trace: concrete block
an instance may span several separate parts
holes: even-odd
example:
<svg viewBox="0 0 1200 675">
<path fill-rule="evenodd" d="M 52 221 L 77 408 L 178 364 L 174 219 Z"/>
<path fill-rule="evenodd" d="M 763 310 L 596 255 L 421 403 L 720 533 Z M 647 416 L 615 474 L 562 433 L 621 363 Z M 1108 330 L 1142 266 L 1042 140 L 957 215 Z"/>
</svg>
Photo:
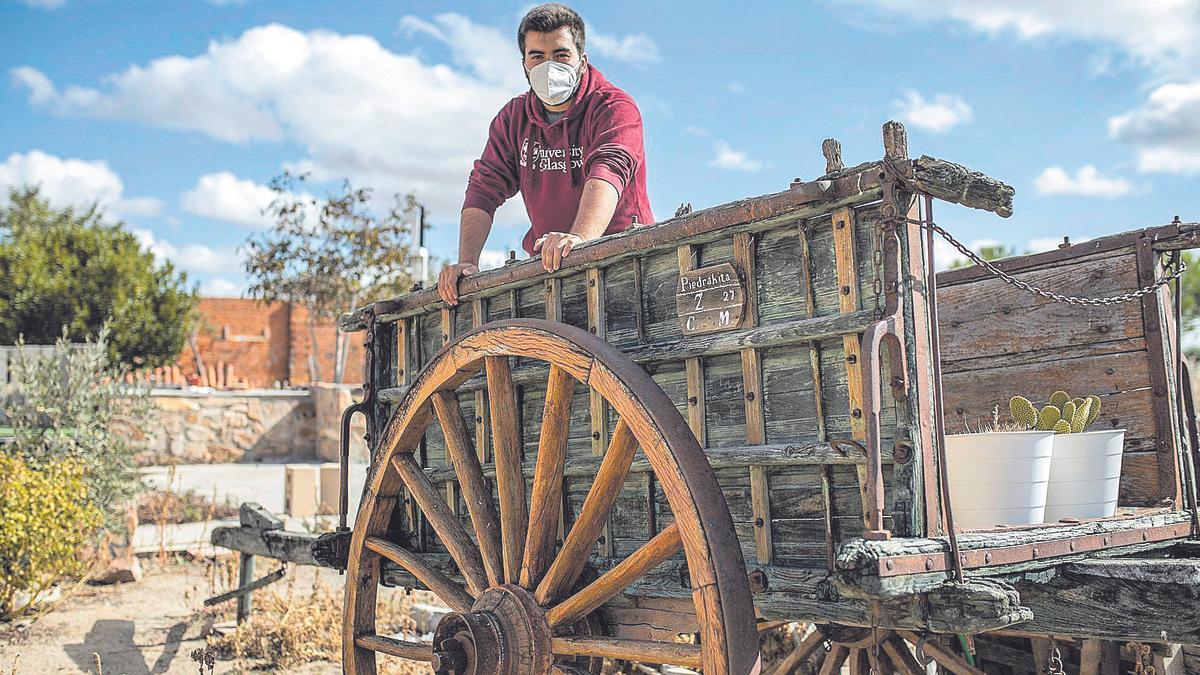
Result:
<svg viewBox="0 0 1200 675">
<path fill-rule="evenodd" d="M 339 509 L 340 481 L 340 463 L 324 463 L 319 466 L 319 498 L 318 513 L 322 515 L 333 515 L 338 513 Z"/>
<path fill-rule="evenodd" d="M 311 517 L 317 514 L 318 495 L 317 472 L 316 467 L 303 465 L 286 465 L 285 470 L 285 492 L 284 497 L 286 514 L 293 517 Z"/>
</svg>

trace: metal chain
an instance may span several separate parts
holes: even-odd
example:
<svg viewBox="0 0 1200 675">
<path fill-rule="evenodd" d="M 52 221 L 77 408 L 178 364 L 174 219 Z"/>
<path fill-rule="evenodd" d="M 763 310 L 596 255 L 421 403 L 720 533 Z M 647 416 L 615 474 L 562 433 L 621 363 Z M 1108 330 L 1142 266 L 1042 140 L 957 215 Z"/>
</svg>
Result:
<svg viewBox="0 0 1200 675">
<path fill-rule="evenodd" d="M 1153 665 L 1146 666 L 1144 659 L 1150 655 L 1151 649 L 1148 645 L 1138 642 L 1128 642 L 1127 646 L 1134 655 L 1135 663 L 1135 667 L 1134 671 L 1135 675 L 1155 675 L 1156 669 Z"/>
<path fill-rule="evenodd" d="M 1060 651 L 1056 640 L 1051 639 L 1051 646 L 1052 648 L 1047 657 L 1047 661 L 1044 668 L 1044 672 L 1048 675 L 1064 675 L 1064 670 Z"/>
<path fill-rule="evenodd" d="M 982 267 L 992 275 L 1017 288 L 1048 299 L 1054 302 L 1085 306 L 1108 306 L 1136 300 L 1155 291 L 1181 276 L 1187 269 L 1186 263 L 1181 259 L 1171 274 L 1135 291 L 1116 296 L 1092 298 L 1062 295 L 1033 285 L 1016 278 L 980 256 L 956 239 L 943 228 L 935 223 L 909 219 L 910 223 L 917 224 L 938 234 L 972 262 Z"/>
</svg>

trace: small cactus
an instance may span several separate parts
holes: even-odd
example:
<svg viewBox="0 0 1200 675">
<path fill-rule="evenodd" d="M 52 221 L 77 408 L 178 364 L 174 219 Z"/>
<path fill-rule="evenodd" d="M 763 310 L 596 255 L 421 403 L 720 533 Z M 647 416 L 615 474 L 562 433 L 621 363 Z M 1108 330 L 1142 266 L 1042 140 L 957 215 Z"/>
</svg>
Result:
<svg viewBox="0 0 1200 675">
<path fill-rule="evenodd" d="M 1009 409 L 1014 422 L 1027 428 L 1032 428 L 1038 424 L 1039 418 L 1038 412 L 1031 402 L 1026 398 L 1019 396 L 1013 396 L 1009 402 Z"/>
<path fill-rule="evenodd" d="M 1070 395 L 1064 391 L 1060 390 L 1055 392 L 1050 396 L 1049 403 L 1052 405 L 1062 410 L 1065 404 L 1071 401 Z"/>
<path fill-rule="evenodd" d="M 1061 418 L 1061 411 L 1055 406 L 1050 405 L 1042 408 L 1038 415 L 1038 419 L 1035 428 L 1042 431 L 1049 431 L 1054 430 L 1056 424 Z"/>
<path fill-rule="evenodd" d="M 1068 401 L 1061 407 L 1062 419 L 1068 421 L 1068 424 L 1073 419 L 1077 408 L 1076 404 L 1072 401 Z"/>
<path fill-rule="evenodd" d="M 1083 400 L 1083 402 L 1075 411 L 1070 421 L 1072 433 L 1082 433 L 1086 427 L 1087 421 L 1090 415 L 1091 400 Z"/>
<path fill-rule="evenodd" d="M 1060 419 L 1055 425 L 1053 431 L 1057 434 L 1062 434 L 1071 433 L 1071 426 L 1069 422 L 1064 419 Z"/>
<path fill-rule="evenodd" d="M 1091 404 L 1088 417 L 1085 424 L 1085 429 L 1093 424 L 1099 416 L 1101 408 L 1101 402 L 1099 397 L 1095 395 L 1090 395 L 1088 398 Z"/>
</svg>

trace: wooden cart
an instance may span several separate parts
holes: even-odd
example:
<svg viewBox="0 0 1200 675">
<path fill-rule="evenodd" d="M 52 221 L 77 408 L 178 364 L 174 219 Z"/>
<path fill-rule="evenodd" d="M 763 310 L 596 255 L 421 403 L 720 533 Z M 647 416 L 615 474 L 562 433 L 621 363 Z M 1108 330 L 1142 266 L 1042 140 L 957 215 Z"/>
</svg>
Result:
<svg viewBox="0 0 1200 675">
<path fill-rule="evenodd" d="M 1200 548 L 1195 543 L 1194 420 L 1177 351 L 1177 319 L 1161 262 L 1196 244 L 1200 228 L 1179 222 L 998 263 L 1012 278 L 1074 296 L 1109 297 L 1149 288 L 1133 302 L 1080 306 L 1027 293 L 977 266 L 940 274 L 933 297 L 934 198 L 1008 216 L 1013 188 L 963 166 L 930 157 L 910 158 L 902 125 L 884 125 L 885 159 L 845 169 L 836 140 L 824 143 L 827 174 L 780 192 L 691 213 L 585 244 L 548 275 L 537 260 L 517 261 L 462 281 L 460 305 L 448 308 L 430 288 L 358 309 L 342 318 L 342 328 L 367 334 L 367 398 L 347 413 L 365 413 L 373 459 L 353 531 L 321 538 L 315 559 L 346 568 L 344 670 L 374 674 L 378 654 L 429 661 L 439 673 L 598 673 L 604 659 L 689 667 L 710 674 L 740 675 L 761 669 L 760 632 L 790 621 L 815 625 L 773 672 L 819 662 L 820 672 L 923 674 L 926 656 L 953 673 L 1041 671 L 1061 667 L 1085 675 L 1172 663 L 1167 645 L 1200 643 Z M 942 435 L 985 420 L 1012 394 L 1058 389 L 1098 392 L 1105 403 L 1102 424 L 1128 428 L 1119 515 L 1101 520 L 956 532 L 946 484 Z M 432 589 L 451 609 L 427 644 L 375 634 L 374 607 L 379 584 Z"/>
</svg>

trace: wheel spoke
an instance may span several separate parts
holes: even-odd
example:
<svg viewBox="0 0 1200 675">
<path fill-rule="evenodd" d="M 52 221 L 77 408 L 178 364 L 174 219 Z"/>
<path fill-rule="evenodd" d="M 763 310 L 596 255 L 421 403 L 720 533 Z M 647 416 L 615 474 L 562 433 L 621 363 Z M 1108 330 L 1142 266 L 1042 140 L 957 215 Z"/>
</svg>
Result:
<svg viewBox="0 0 1200 675">
<path fill-rule="evenodd" d="M 410 572 L 415 578 L 426 586 L 451 608 L 458 612 L 468 612 L 474 603 L 472 596 L 444 574 L 431 566 L 424 559 L 393 543 L 377 537 L 368 537 L 364 543 L 367 548 L 400 565 Z"/>
<path fill-rule="evenodd" d="M 574 585 L 619 494 L 638 446 L 637 440 L 624 421 L 619 420 L 598 472 L 581 509 L 581 513 L 572 527 L 560 551 L 534 593 L 535 600 L 544 606 Z"/>
<path fill-rule="evenodd" d="M 401 658 L 428 662 L 432 661 L 433 653 L 431 644 L 406 641 L 379 635 L 362 635 L 355 638 L 355 644 L 359 647 Z"/>
<path fill-rule="evenodd" d="M 564 370 L 552 364 L 547 384 L 545 404 L 530 503 L 530 518 L 519 585 L 531 590 L 534 583 L 541 578 L 552 558 L 557 537 L 562 504 L 562 484 L 570 422 L 570 410 L 576 381 Z"/>
<path fill-rule="evenodd" d="M 422 511 L 430 522 L 462 573 L 473 596 L 478 597 L 487 587 L 487 578 L 478 548 L 440 494 L 411 454 L 393 455 L 392 463 Z"/>
<path fill-rule="evenodd" d="M 583 589 L 547 612 L 547 620 L 551 627 L 573 623 L 614 597 L 651 569 L 680 550 L 682 545 L 677 525 L 673 523 L 620 563 Z"/>
<path fill-rule="evenodd" d="M 506 357 L 488 356 L 485 362 L 486 378 L 489 395 L 497 489 L 499 495 L 503 566 L 507 583 L 514 583 L 518 581 L 528 519 L 524 480 L 521 464 L 521 452 L 516 401 L 510 369 Z"/>
<path fill-rule="evenodd" d="M 908 648 L 906 644 L 893 636 L 882 641 L 881 646 L 890 659 L 896 671 L 905 675 L 925 675 L 925 668 L 919 664 Z"/>
<path fill-rule="evenodd" d="M 802 661 L 816 652 L 821 646 L 825 639 L 819 631 L 813 630 L 802 640 L 800 644 L 779 663 L 775 668 L 764 675 L 787 675 L 796 670 Z"/>
<path fill-rule="evenodd" d="M 453 392 L 441 391 L 432 395 L 433 406 L 444 433 L 448 450 L 465 499 L 490 585 L 503 584 L 503 571 L 500 548 L 500 531 L 496 512 L 489 488 L 483 477 L 482 468 L 456 396 Z"/>
<path fill-rule="evenodd" d="M 925 652 L 941 666 L 955 675 L 984 675 L 982 670 L 969 664 L 965 659 L 943 645 L 934 640 L 927 640 L 922 646 Z M 897 633 L 915 645 L 921 644 L 919 635 L 906 631 L 900 631 Z"/>
<path fill-rule="evenodd" d="M 849 660 L 849 675 L 870 675 L 870 663 L 869 656 L 865 648 L 852 650 Z"/>
<path fill-rule="evenodd" d="M 817 675 L 834 675 L 840 672 L 841 667 L 849 655 L 849 649 L 844 646 L 835 644 L 831 653 L 827 654 Z"/>
<path fill-rule="evenodd" d="M 694 667 L 700 667 L 702 663 L 701 649 L 699 645 L 592 636 L 579 636 L 577 637 L 555 637 L 552 641 L 552 650 L 555 655 L 572 656 L 601 657 L 650 663 L 658 663 Z"/>
</svg>

